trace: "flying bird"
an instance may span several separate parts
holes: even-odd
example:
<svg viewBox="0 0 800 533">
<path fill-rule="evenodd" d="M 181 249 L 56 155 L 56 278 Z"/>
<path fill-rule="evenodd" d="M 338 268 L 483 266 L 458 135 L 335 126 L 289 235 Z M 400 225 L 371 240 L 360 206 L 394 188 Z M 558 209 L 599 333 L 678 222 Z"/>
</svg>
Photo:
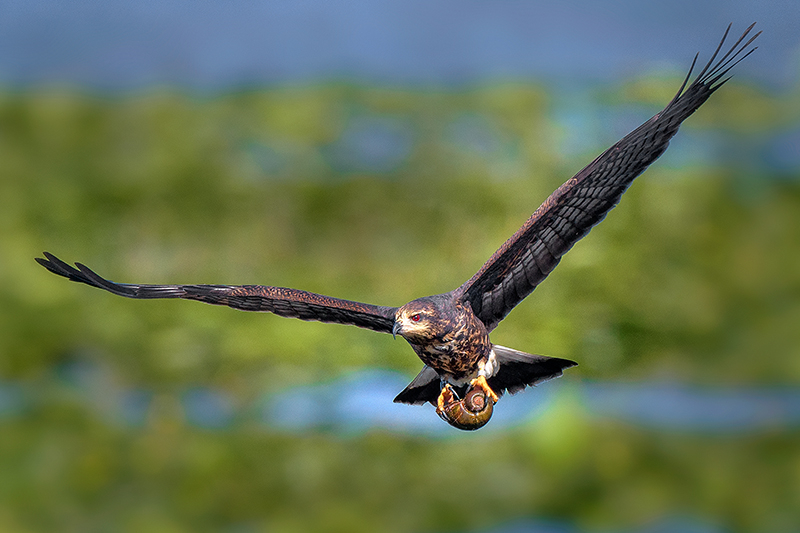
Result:
<svg viewBox="0 0 800 533">
<path fill-rule="evenodd" d="M 563 370 L 578 364 L 570 360 L 527 353 L 493 344 L 489 335 L 503 319 L 545 279 L 568 250 L 608 214 L 634 179 L 663 153 L 681 124 L 729 79 L 728 71 L 757 48 L 749 46 L 761 32 L 744 41 L 756 24 L 751 25 L 724 55 L 718 58 L 730 30 L 729 25 L 713 56 L 692 82 L 688 83 L 697 60 L 696 55 L 681 87 L 666 107 L 597 157 L 591 163 L 559 187 L 468 281 L 450 292 L 415 299 L 399 307 L 383 306 L 345 300 L 290 288 L 253 285 L 161 285 L 116 283 L 103 278 L 80 262 L 73 267 L 47 252 L 36 261 L 53 273 L 124 297 L 140 299 L 182 298 L 249 311 L 262 311 L 299 319 L 352 325 L 405 338 L 424 364 L 422 371 L 393 401 L 410 404 L 432 403 L 441 417 L 459 429 L 476 429 L 488 422 L 494 404 L 504 392 L 516 393 L 531 385 L 563 375 Z"/>
</svg>

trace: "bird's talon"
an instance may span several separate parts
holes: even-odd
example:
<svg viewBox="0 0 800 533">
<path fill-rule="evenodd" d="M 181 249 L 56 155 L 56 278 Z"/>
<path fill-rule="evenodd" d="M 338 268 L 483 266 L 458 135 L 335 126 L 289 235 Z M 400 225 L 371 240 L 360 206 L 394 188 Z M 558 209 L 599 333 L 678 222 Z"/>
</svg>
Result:
<svg viewBox="0 0 800 533">
<path fill-rule="evenodd" d="M 470 387 L 474 388 L 478 388 L 482 390 L 488 398 L 490 398 L 494 403 L 498 403 L 499 397 L 488 384 L 484 376 L 479 376 L 470 382 Z"/>
<path fill-rule="evenodd" d="M 437 399 L 437 413 L 441 415 L 442 411 L 443 413 L 447 407 L 457 401 L 456 396 L 450 384 L 445 384 L 442 389 L 438 398 Z"/>
</svg>

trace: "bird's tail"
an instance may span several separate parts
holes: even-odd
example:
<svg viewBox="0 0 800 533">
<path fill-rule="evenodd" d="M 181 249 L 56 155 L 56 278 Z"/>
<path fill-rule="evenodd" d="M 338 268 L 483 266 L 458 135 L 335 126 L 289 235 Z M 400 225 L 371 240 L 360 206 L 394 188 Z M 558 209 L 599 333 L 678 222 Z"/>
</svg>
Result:
<svg viewBox="0 0 800 533">
<path fill-rule="evenodd" d="M 498 368 L 494 374 L 487 379 L 489 386 L 499 395 L 505 391 L 514 394 L 529 386 L 533 386 L 544 381 L 559 377 L 563 374 L 563 370 L 578 365 L 573 361 L 559 358 L 530 354 L 498 345 L 494 345 L 493 350 Z"/>
<path fill-rule="evenodd" d="M 440 378 L 436 370 L 426 365 L 413 381 L 394 399 L 394 403 L 403 403 L 417 405 L 421 405 L 429 402 L 435 405 L 442 388 Z"/>
<path fill-rule="evenodd" d="M 552 357 L 530 354 L 498 345 L 492 345 L 497 369 L 493 375 L 487 378 L 487 382 L 496 394 L 501 395 L 506 391 L 513 395 L 527 387 L 561 376 L 564 369 L 578 365 L 574 361 Z M 394 403 L 403 403 L 419 405 L 429 402 L 435 405 L 441 389 L 441 381 L 437 371 L 426 365 L 413 381 L 394 399 Z"/>
</svg>

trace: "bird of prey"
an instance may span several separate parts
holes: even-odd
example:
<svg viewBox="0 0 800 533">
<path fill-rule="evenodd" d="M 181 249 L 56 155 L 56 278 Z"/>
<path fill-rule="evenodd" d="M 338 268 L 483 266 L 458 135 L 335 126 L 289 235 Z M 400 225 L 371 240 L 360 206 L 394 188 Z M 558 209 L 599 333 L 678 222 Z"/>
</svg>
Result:
<svg viewBox="0 0 800 533">
<path fill-rule="evenodd" d="M 515 393 L 540 382 L 562 375 L 563 370 L 577 364 L 571 360 L 534 355 L 493 344 L 489 335 L 509 312 L 533 291 L 558 264 L 562 256 L 617 204 L 630 183 L 663 153 L 681 124 L 728 80 L 727 72 L 756 49 L 749 47 L 760 31 L 745 42 L 755 23 L 718 59 L 731 26 L 702 71 L 689 83 L 697 56 L 675 97 L 662 110 L 597 157 L 591 163 L 559 187 L 469 280 L 450 292 L 415 299 L 397 308 L 350 301 L 290 288 L 250 285 L 160 285 L 117 283 L 104 279 L 80 262 L 74 268 L 49 253 L 35 260 L 53 273 L 125 297 L 141 299 L 179 298 L 226 306 L 247 311 L 263 311 L 304 320 L 348 324 L 405 338 L 425 365 L 417 376 L 393 401 L 412 404 L 433 403 L 441 417 L 460 429 L 476 429 L 486 423 L 487 417 L 459 422 L 451 410 L 473 391 L 481 393 L 476 406 L 470 406 L 468 411 L 483 413 L 505 392 Z"/>
</svg>

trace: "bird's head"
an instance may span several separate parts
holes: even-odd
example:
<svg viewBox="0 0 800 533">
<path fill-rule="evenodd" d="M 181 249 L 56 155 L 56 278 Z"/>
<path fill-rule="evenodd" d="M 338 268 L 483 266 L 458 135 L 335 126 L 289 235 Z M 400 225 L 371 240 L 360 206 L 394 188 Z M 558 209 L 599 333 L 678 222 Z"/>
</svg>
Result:
<svg viewBox="0 0 800 533">
<path fill-rule="evenodd" d="M 415 344 L 425 344 L 440 338 L 449 330 L 446 311 L 435 297 L 425 297 L 410 302 L 399 308 L 396 313 L 394 326 L 392 331 L 393 335 L 400 335 L 408 341 Z"/>
</svg>

